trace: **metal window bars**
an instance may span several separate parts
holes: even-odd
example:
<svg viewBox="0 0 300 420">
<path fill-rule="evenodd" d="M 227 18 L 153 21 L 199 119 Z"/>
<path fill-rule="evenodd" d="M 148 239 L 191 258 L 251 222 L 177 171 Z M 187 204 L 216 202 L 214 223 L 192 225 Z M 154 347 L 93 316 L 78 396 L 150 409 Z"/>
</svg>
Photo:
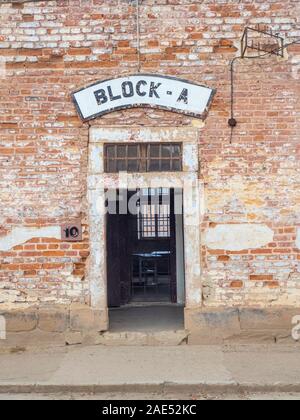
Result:
<svg viewBox="0 0 300 420">
<path fill-rule="evenodd" d="M 137 217 L 137 227 L 138 239 L 162 239 L 170 238 L 170 192 L 166 193 L 166 189 L 161 188 L 159 189 L 155 189 L 155 193 L 150 188 L 146 196 L 144 190 L 140 190 L 140 200 Z"/>
<path fill-rule="evenodd" d="M 107 144 L 104 146 L 105 172 L 110 173 L 116 173 L 121 171 L 134 172 L 173 172 L 182 171 L 182 143 L 136 143 L 134 144 Z"/>
</svg>

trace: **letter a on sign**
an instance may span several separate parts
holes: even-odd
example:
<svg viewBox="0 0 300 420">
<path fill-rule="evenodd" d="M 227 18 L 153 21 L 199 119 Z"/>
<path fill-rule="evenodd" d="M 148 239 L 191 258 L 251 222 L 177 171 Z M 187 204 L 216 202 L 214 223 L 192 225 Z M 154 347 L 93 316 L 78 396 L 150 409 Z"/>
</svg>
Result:
<svg viewBox="0 0 300 420">
<path fill-rule="evenodd" d="M 143 74 L 139 74 L 130 76 L 98 82 L 92 85 L 75 92 L 72 94 L 73 100 L 77 108 L 79 114 L 83 121 L 87 121 L 114 111 L 130 108 L 141 107 L 148 107 L 157 108 L 180 113 L 199 118 L 205 119 L 216 91 L 208 87 L 177 78 L 157 75 Z"/>
</svg>

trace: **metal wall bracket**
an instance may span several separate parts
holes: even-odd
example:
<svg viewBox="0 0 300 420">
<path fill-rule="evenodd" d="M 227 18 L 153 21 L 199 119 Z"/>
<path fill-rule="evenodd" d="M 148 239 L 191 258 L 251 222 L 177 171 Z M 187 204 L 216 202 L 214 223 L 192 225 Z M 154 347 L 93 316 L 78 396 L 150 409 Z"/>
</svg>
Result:
<svg viewBox="0 0 300 420">
<path fill-rule="evenodd" d="M 284 57 L 284 38 L 277 33 L 273 32 L 273 29 L 264 28 L 263 30 L 259 24 L 257 28 L 253 28 L 247 27 L 245 28 L 241 43 L 241 57 L 244 58 L 250 53 L 254 51 L 260 56 L 261 55 L 269 54 L 281 57 Z"/>
</svg>

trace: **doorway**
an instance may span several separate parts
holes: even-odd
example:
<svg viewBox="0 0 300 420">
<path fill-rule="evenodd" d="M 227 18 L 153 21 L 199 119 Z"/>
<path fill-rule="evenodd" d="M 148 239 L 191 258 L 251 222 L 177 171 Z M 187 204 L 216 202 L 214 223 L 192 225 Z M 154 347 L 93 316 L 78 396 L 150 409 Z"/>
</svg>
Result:
<svg viewBox="0 0 300 420">
<path fill-rule="evenodd" d="M 126 217 L 122 210 L 119 217 L 111 218 L 106 209 L 107 191 L 132 192 L 137 189 L 147 187 L 181 190 L 183 205 L 183 215 L 175 214 L 176 234 L 176 252 L 177 304 L 184 315 L 185 326 L 191 310 L 202 306 L 201 268 L 200 254 L 201 244 L 201 224 L 204 208 L 204 183 L 198 179 L 199 163 L 198 142 L 201 131 L 196 127 L 115 127 L 107 126 L 105 127 L 91 127 L 90 134 L 87 201 L 88 205 L 90 258 L 88 262 L 87 279 L 89 285 L 91 309 L 101 312 L 103 319 L 100 329 L 104 331 L 111 329 L 111 308 L 108 312 L 108 297 L 114 293 L 120 296 L 118 306 L 112 307 L 114 311 L 123 311 L 133 305 L 143 308 L 151 306 L 151 312 L 156 311 L 157 305 L 176 309 L 176 303 L 164 302 L 127 302 L 123 297 L 127 290 L 130 277 L 128 271 L 129 263 L 120 266 L 120 259 L 126 260 L 122 249 L 123 235 L 115 233 L 125 231 Z M 166 149 L 158 148 L 160 158 L 157 159 L 157 151 L 152 145 L 169 145 L 173 147 L 171 163 L 166 167 L 164 156 Z M 109 224 L 120 223 L 120 229 L 110 231 Z M 146 310 L 142 313 L 134 313 L 133 319 L 144 317 Z M 116 289 L 112 285 L 112 272 L 116 273 Z M 134 150 L 127 148 L 129 144 L 138 146 Z M 115 245 L 113 249 L 108 250 L 109 241 Z M 120 144 L 126 146 L 124 158 L 124 149 L 117 149 Z M 112 256 L 108 265 L 108 251 Z M 161 314 L 160 318 L 166 319 L 167 315 Z M 108 145 L 116 145 L 116 148 L 109 148 Z M 116 241 L 108 238 L 115 235 Z M 178 144 L 181 151 L 178 157 Z M 146 148 L 139 145 L 148 144 Z M 118 200 L 111 200 L 112 204 Z M 125 274 L 120 276 L 121 270 Z M 114 166 L 117 159 L 118 165 Z"/>
<path fill-rule="evenodd" d="M 178 197 L 182 196 L 182 191 L 165 188 L 144 188 L 133 190 L 116 190 L 108 193 L 107 236 L 107 265 L 108 305 L 111 309 L 130 304 L 183 304 L 184 282 L 184 251 L 182 213 L 178 207 L 183 203 Z"/>
</svg>

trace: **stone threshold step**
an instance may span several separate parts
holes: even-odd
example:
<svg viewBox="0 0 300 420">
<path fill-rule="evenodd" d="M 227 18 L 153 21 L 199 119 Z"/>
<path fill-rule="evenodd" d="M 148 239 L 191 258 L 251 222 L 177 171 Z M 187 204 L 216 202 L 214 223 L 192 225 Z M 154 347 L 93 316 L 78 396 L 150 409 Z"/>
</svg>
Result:
<svg viewBox="0 0 300 420">
<path fill-rule="evenodd" d="M 85 344 L 89 344 L 111 346 L 176 346 L 189 344 L 188 343 L 189 332 L 185 330 L 180 330 L 176 331 L 145 331 L 147 332 L 135 331 L 105 332 L 85 338 Z"/>
</svg>

